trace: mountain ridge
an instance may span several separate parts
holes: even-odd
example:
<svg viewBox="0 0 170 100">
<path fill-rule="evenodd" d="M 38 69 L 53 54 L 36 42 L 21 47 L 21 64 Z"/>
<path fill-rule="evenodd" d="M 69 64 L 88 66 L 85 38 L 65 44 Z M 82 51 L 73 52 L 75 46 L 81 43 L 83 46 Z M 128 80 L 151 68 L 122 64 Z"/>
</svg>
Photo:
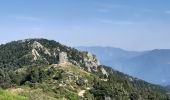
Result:
<svg viewBox="0 0 170 100">
<path fill-rule="evenodd" d="M 122 73 L 111 68 L 100 64 L 96 56 L 88 52 L 82 52 L 70 47 L 61 44 L 53 40 L 41 39 L 25 39 L 27 40 L 14 41 L 0 46 L 0 86 L 10 92 L 13 92 L 19 95 L 34 99 L 47 100 L 53 100 L 57 99 L 76 100 L 82 99 L 95 100 L 111 99 L 122 100 L 139 100 L 143 99 L 148 100 L 160 98 L 161 99 L 168 99 L 167 91 L 162 87 L 158 85 L 151 84 L 142 80 L 138 79 Z"/>
</svg>

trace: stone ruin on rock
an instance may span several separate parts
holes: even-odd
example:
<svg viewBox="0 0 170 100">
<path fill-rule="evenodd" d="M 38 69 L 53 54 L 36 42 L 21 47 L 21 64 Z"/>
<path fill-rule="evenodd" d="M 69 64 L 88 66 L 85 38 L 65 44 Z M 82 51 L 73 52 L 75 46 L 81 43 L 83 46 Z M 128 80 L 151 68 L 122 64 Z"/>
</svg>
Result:
<svg viewBox="0 0 170 100">
<path fill-rule="evenodd" d="M 68 62 L 68 60 L 67 53 L 63 52 L 59 53 L 59 64 L 62 64 Z"/>
</svg>

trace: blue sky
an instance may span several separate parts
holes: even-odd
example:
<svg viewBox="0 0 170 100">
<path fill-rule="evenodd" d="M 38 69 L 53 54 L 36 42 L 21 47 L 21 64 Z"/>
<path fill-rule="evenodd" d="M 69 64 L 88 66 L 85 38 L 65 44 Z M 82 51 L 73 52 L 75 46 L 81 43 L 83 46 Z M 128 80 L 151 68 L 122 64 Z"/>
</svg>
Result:
<svg viewBox="0 0 170 100">
<path fill-rule="evenodd" d="M 170 48 L 170 5 L 170 0 L 0 0 L 0 43 L 5 43 L 14 40 L 29 38 L 42 38 L 53 39 L 67 45 L 72 46 L 94 46 L 92 45 L 118 47 L 123 48 L 129 50 L 145 50 L 158 48 Z"/>
</svg>

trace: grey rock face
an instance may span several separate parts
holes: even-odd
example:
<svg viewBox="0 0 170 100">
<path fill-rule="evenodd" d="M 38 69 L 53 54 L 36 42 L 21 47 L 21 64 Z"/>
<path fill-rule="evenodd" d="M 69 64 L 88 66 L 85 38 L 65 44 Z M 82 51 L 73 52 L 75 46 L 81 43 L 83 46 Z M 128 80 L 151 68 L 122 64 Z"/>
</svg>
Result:
<svg viewBox="0 0 170 100">
<path fill-rule="evenodd" d="M 99 68 L 100 64 L 101 65 L 100 61 L 96 58 L 96 56 L 89 52 L 86 52 L 86 57 L 84 57 L 84 63 L 87 68 L 88 71 L 91 72 L 96 72 L 101 71 L 104 76 L 105 74 L 107 78 L 108 77 L 108 73 L 107 72 L 103 67 Z"/>
<path fill-rule="evenodd" d="M 97 71 L 97 67 L 100 65 L 101 65 L 99 61 L 96 57 L 96 56 L 92 54 L 89 52 L 87 52 L 87 57 L 84 58 L 84 62 L 86 67 L 87 67 L 87 68 L 90 73 L 93 69 L 93 71 Z"/>
<path fill-rule="evenodd" d="M 47 48 L 46 48 L 40 43 L 36 41 L 35 40 L 32 46 L 33 49 L 42 50 L 44 51 L 44 53 L 50 56 L 51 56 L 51 54 Z"/>
<path fill-rule="evenodd" d="M 107 71 L 103 68 L 101 68 L 101 70 L 102 74 L 106 75 L 108 78 L 108 75 Z"/>
</svg>

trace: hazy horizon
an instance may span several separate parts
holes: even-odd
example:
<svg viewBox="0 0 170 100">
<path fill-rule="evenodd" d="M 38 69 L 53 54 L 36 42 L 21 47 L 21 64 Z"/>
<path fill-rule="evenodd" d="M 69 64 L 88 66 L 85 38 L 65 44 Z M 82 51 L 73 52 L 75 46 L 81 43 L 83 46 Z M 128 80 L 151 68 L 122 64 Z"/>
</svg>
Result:
<svg viewBox="0 0 170 100">
<path fill-rule="evenodd" d="M 141 52 L 154 50 L 159 49 L 170 49 L 170 48 L 158 48 L 144 49 L 139 50 L 137 49 L 130 49 L 118 47 L 113 46 L 109 46 L 95 45 L 71 45 L 61 42 L 63 41 L 58 41 L 54 39 L 45 38 L 41 37 L 43 38 L 35 37 L 36 38 L 32 37 L 30 38 L 24 38 L 11 40 L 0 43 L 0 45 L 8 43 L 14 41 L 16 41 L 28 39 L 44 39 L 51 40 L 55 40 L 55 41 L 67 46 L 75 48 L 80 47 L 97 47 L 108 48 L 112 48 L 121 49 L 127 51 Z"/>
</svg>

